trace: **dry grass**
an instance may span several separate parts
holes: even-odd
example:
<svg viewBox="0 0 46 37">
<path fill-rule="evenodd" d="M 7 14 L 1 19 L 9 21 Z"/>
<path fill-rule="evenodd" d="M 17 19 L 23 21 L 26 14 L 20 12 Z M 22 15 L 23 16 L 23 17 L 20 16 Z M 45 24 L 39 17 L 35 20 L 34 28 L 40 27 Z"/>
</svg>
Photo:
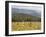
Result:
<svg viewBox="0 0 46 37">
<path fill-rule="evenodd" d="M 17 31 L 28 30 L 37 30 L 41 29 L 41 22 L 12 22 L 12 31 Z"/>
</svg>

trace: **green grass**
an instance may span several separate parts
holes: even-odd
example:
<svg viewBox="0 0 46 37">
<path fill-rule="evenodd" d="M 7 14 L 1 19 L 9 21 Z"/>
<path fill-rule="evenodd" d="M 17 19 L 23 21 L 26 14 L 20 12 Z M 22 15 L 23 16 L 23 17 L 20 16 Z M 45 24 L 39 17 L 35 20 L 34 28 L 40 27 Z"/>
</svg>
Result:
<svg viewBox="0 0 46 37">
<path fill-rule="evenodd" d="M 29 30 L 40 30 L 41 28 L 41 22 L 12 22 L 12 31 L 18 31 Z"/>
</svg>

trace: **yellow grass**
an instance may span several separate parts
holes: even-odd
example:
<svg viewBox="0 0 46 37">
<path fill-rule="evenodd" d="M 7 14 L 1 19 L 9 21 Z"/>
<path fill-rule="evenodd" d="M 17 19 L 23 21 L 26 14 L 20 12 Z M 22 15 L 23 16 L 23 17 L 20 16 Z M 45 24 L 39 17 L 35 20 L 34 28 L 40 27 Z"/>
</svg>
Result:
<svg viewBox="0 0 46 37">
<path fill-rule="evenodd" d="M 41 29 L 41 22 L 12 22 L 12 31 L 17 31 L 28 30 L 37 30 Z"/>
</svg>

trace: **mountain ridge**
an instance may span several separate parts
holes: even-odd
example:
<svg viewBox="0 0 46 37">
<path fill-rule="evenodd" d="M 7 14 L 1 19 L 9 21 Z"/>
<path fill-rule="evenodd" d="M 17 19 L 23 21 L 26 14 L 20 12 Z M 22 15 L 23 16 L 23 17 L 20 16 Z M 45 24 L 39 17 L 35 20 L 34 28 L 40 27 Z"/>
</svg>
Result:
<svg viewBox="0 0 46 37">
<path fill-rule="evenodd" d="M 37 13 L 37 11 L 33 10 L 24 9 L 12 8 L 12 13 L 16 13 L 14 14 L 18 13 L 22 13 L 30 15 L 35 16 L 41 17 L 41 13 Z"/>
</svg>

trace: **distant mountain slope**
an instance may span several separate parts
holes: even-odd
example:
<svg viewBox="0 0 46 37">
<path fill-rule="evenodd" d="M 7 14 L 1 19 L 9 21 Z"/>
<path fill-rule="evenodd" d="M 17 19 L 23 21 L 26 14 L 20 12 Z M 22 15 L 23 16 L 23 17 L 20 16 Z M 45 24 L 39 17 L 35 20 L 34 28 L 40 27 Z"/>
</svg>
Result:
<svg viewBox="0 0 46 37">
<path fill-rule="evenodd" d="M 12 14 L 21 13 L 34 16 L 41 17 L 41 12 L 39 11 L 40 12 L 33 10 L 24 9 L 12 8 Z"/>
</svg>

